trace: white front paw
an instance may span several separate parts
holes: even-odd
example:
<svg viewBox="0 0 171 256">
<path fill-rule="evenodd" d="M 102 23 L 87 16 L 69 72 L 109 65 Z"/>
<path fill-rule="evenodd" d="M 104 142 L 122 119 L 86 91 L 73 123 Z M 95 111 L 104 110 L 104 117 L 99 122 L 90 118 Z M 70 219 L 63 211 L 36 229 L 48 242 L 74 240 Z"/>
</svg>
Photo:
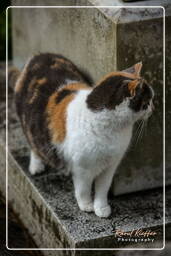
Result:
<svg viewBox="0 0 171 256">
<path fill-rule="evenodd" d="M 29 167 L 29 171 L 31 175 L 33 175 L 43 172 L 45 169 L 45 167 L 43 163 L 42 163 L 37 164 L 36 162 L 36 164 L 32 162 L 33 163 L 30 163 Z"/>
<path fill-rule="evenodd" d="M 78 203 L 80 210 L 87 212 L 93 212 L 94 210 L 93 202 L 78 202 Z"/>
<path fill-rule="evenodd" d="M 111 212 L 111 207 L 108 205 L 104 207 L 94 207 L 95 214 L 99 217 L 104 218 L 106 218 L 110 216 Z"/>
</svg>

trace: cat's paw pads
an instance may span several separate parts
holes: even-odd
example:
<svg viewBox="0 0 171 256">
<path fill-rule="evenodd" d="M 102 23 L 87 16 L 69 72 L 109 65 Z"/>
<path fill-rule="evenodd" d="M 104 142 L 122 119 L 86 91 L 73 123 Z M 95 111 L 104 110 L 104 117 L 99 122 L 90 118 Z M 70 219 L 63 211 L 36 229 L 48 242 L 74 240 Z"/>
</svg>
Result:
<svg viewBox="0 0 171 256">
<path fill-rule="evenodd" d="M 79 206 L 80 210 L 87 212 L 93 212 L 94 210 L 93 202 L 88 202 L 84 203 L 79 203 Z"/>
<path fill-rule="evenodd" d="M 109 205 L 105 207 L 96 207 L 95 209 L 95 213 L 98 217 L 105 218 L 109 217 L 111 213 L 111 208 Z"/>
<path fill-rule="evenodd" d="M 29 167 L 29 171 L 31 175 L 35 175 L 40 173 L 43 172 L 44 172 L 45 168 L 44 164 L 42 163 L 38 165 L 30 164 Z"/>
</svg>

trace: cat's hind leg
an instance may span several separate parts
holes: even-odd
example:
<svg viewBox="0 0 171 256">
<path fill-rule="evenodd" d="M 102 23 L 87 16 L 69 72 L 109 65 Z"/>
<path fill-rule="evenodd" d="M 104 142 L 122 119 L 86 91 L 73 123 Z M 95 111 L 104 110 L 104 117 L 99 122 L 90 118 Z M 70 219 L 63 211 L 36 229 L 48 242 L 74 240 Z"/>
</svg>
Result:
<svg viewBox="0 0 171 256">
<path fill-rule="evenodd" d="M 30 153 L 30 158 L 29 171 L 31 174 L 32 175 L 33 175 L 43 172 L 45 169 L 44 163 L 42 161 L 32 150 Z"/>
<path fill-rule="evenodd" d="M 80 167 L 75 167 L 74 170 L 73 175 L 73 179 L 75 191 L 75 197 L 76 197 L 79 208 L 83 211 L 90 212 L 94 211 L 93 201 L 91 196 L 92 188 L 93 178 L 89 173 L 89 176 L 87 170 L 84 169 Z"/>
</svg>

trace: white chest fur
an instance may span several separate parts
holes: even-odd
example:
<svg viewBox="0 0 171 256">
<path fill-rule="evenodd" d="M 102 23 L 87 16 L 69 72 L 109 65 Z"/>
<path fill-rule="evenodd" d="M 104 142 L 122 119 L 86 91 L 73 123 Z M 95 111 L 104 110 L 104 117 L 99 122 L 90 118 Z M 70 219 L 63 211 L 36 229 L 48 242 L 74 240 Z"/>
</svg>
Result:
<svg viewBox="0 0 171 256">
<path fill-rule="evenodd" d="M 64 142 L 61 148 L 66 159 L 70 164 L 76 164 L 86 169 L 94 169 L 94 175 L 96 175 L 101 171 L 113 164 L 116 167 L 120 161 L 124 154 L 129 144 L 131 138 L 132 130 L 131 125 L 119 131 L 118 130 L 118 119 L 115 120 L 114 112 L 106 110 L 95 113 L 88 109 L 85 101 L 87 96 L 89 92 L 85 90 L 80 92 L 77 96 L 70 104 L 68 108 L 67 115 L 67 134 Z"/>
<path fill-rule="evenodd" d="M 95 211 L 96 215 L 103 217 L 108 217 L 112 211 L 107 201 L 107 194 L 112 181 L 113 176 L 117 167 L 129 145 L 132 133 L 132 126 L 127 115 L 129 111 L 125 110 L 125 106 L 111 111 L 107 110 L 96 112 L 89 110 L 86 103 L 86 99 L 89 91 L 85 90 L 81 90 L 74 100 L 69 105 L 67 111 L 67 116 L 66 129 L 67 133 L 64 141 L 60 148 L 72 171 L 75 190 L 75 195 L 80 209 L 84 211 Z M 92 199 L 91 193 L 93 181 L 95 185 L 95 189 L 94 202 Z M 125 125 L 125 119 L 126 121 L 127 125 Z"/>
</svg>

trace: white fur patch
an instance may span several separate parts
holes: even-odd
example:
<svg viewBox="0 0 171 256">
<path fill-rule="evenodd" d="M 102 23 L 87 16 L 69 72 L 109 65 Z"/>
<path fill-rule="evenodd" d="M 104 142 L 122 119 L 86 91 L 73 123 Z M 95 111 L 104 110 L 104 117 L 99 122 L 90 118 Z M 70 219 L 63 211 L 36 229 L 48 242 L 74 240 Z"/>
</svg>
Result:
<svg viewBox="0 0 171 256">
<path fill-rule="evenodd" d="M 36 155 L 35 154 L 33 151 L 31 151 L 30 156 L 30 161 L 29 170 L 31 175 L 34 175 L 40 173 L 44 171 L 45 167 L 43 163 L 40 158 Z"/>
<path fill-rule="evenodd" d="M 119 106 L 117 106 L 115 110 L 105 110 L 97 112 L 92 112 L 87 106 L 86 101 L 87 95 L 91 92 L 86 90 L 81 90 L 69 105 L 67 110 L 66 135 L 64 142 L 58 147 L 63 154 L 68 163 L 72 168 L 75 189 L 75 193 L 80 210 L 89 211 L 94 210 L 96 214 L 101 217 L 109 217 L 111 210 L 107 200 L 107 194 L 112 181 L 112 179 L 117 167 L 126 151 L 131 140 L 134 117 L 131 110 L 127 106 L 129 102 L 125 101 Z M 92 202 L 91 194 L 92 184 L 95 179 L 95 191 L 94 206 L 92 209 Z"/>
</svg>

